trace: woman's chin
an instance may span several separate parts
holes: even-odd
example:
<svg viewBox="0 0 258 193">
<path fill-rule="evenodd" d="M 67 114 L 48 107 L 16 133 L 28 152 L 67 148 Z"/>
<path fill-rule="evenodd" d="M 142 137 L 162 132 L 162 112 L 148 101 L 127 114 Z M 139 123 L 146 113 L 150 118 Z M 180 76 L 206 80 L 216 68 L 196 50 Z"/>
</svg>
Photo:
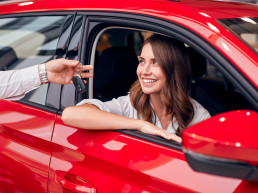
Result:
<svg viewBox="0 0 258 193">
<path fill-rule="evenodd" d="M 142 89 L 143 93 L 147 95 L 151 95 L 158 94 L 161 93 L 153 90 L 147 89 L 146 89 Z"/>
</svg>

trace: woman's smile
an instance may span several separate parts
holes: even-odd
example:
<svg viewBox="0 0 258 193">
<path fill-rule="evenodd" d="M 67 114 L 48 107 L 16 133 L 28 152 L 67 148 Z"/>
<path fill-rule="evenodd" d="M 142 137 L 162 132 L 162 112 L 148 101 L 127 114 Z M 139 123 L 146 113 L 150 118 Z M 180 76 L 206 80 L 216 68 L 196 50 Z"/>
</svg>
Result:
<svg viewBox="0 0 258 193">
<path fill-rule="evenodd" d="M 155 94 L 160 93 L 161 89 L 164 87 L 166 80 L 165 74 L 163 72 L 161 68 L 155 58 L 152 49 L 151 44 L 147 44 L 143 47 L 141 55 L 139 58 L 139 64 L 137 70 L 138 80 L 139 78 L 142 89 L 145 94 Z"/>
<path fill-rule="evenodd" d="M 158 80 L 152 79 L 148 79 L 144 78 L 141 80 L 145 83 L 153 83 L 157 81 Z"/>
</svg>

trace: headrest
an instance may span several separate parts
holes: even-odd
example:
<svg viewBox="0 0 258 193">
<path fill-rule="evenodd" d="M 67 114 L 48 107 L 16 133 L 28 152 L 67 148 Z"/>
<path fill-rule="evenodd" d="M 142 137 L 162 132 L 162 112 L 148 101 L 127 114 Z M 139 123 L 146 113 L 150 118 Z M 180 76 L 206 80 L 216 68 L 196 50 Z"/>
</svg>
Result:
<svg viewBox="0 0 258 193">
<path fill-rule="evenodd" d="M 200 54 L 194 50 L 190 47 L 187 47 L 189 55 L 190 62 L 191 66 L 192 74 L 192 78 L 198 78 L 203 76 L 204 74 L 205 76 L 207 64 L 206 58 L 204 57 Z"/>
<path fill-rule="evenodd" d="M 98 97 L 96 95 L 104 95 L 104 97 L 111 97 L 120 96 L 126 94 L 129 90 L 129 89 L 132 84 L 137 78 L 136 71 L 138 64 L 138 60 L 134 50 L 126 47 L 111 47 L 103 51 L 94 69 L 94 97 Z"/>
</svg>

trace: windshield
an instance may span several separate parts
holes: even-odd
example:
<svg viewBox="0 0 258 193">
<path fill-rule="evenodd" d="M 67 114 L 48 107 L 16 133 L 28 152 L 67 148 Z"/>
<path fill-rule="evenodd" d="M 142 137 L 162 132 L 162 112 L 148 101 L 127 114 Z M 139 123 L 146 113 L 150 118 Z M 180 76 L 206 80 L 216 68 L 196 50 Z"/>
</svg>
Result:
<svg viewBox="0 0 258 193">
<path fill-rule="evenodd" d="M 258 52 L 258 18 L 254 18 L 244 17 L 243 18 L 227 19 L 222 19 L 218 20 L 220 21 L 232 30 L 238 35 L 239 35 L 240 39 L 247 43 L 249 45 L 256 50 L 257 54 Z"/>
</svg>

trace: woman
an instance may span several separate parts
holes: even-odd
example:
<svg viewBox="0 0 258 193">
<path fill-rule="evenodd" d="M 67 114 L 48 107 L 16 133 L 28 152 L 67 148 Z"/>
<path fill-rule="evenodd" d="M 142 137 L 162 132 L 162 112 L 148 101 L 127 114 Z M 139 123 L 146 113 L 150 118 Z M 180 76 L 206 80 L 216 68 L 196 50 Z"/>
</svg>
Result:
<svg viewBox="0 0 258 193">
<path fill-rule="evenodd" d="M 82 101 L 75 107 L 69 107 L 64 110 L 62 115 L 62 119 L 65 124 L 85 129 L 101 130 L 118 129 L 125 129 L 138 130 L 142 132 L 161 136 L 167 139 L 181 142 L 181 133 L 187 127 L 210 117 L 208 111 L 190 97 L 191 77 L 191 71 L 187 51 L 183 43 L 171 38 L 159 35 L 153 35 L 144 42 L 137 70 L 138 80 L 132 86 L 130 90 L 130 94 L 104 103 L 95 99 L 86 99 Z"/>
</svg>

